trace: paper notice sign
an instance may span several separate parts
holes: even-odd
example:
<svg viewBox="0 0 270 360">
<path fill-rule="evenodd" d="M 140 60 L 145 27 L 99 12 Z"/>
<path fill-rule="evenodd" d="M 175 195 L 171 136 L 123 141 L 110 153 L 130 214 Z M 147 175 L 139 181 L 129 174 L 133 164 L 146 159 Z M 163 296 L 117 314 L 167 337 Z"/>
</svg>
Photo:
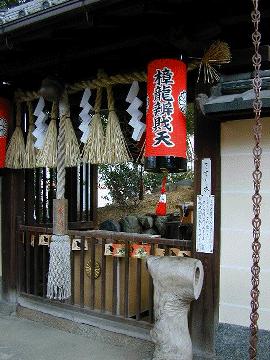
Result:
<svg viewBox="0 0 270 360">
<path fill-rule="evenodd" d="M 213 253 L 214 243 L 214 211 L 215 199 L 214 195 L 197 195 L 197 211 L 196 234 L 196 251 L 206 253 Z"/>
<path fill-rule="evenodd" d="M 211 195 L 211 159 L 209 158 L 204 158 L 206 159 L 202 159 L 201 178 L 201 194 L 204 195 Z"/>
</svg>

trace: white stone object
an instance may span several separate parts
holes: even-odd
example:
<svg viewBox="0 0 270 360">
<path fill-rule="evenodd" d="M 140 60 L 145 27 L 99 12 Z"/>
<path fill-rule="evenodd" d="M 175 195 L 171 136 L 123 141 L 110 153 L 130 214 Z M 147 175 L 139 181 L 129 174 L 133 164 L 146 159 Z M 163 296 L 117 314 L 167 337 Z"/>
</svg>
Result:
<svg viewBox="0 0 270 360">
<path fill-rule="evenodd" d="M 155 323 L 154 327 L 151 331 L 151 336 L 152 340 L 155 344 L 155 351 L 153 356 L 153 360 L 192 360 L 192 344 L 188 326 L 188 314 L 191 301 L 198 299 L 202 289 L 204 274 L 203 267 L 201 261 L 192 258 L 168 256 L 163 257 L 155 256 L 150 256 L 147 260 L 147 267 L 153 279 L 154 287 L 154 303 Z"/>
</svg>

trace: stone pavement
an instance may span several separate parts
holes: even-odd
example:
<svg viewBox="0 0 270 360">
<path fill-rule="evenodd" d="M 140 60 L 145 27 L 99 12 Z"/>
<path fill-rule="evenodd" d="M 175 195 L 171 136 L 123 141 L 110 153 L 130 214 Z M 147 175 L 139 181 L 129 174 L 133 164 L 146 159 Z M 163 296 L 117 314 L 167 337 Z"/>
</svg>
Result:
<svg viewBox="0 0 270 360">
<path fill-rule="evenodd" d="M 78 334 L 72 333 L 47 326 L 42 323 L 19 318 L 14 315 L 10 316 L 0 314 L 0 360 L 104 360 L 151 360 L 151 349 L 142 341 L 134 341 L 134 345 L 123 342 L 115 342 L 112 334 L 110 343 L 101 336 L 95 338 Z M 217 360 L 248 360 L 248 352 L 247 354 L 249 329 L 238 326 L 220 324 L 217 334 L 216 344 L 217 352 Z M 259 339 L 259 351 L 258 360 L 270 360 L 270 332 L 261 331 Z M 202 360 L 202 357 L 194 357 L 194 360 Z"/>
<path fill-rule="evenodd" d="M 0 315 L 0 360 L 92 360 L 150 360 L 152 355 L 146 352 L 144 347 L 136 348 L 121 346 L 107 344 L 101 341 L 93 340 L 88 337 L 69 333 L 53 328 L 48 327 L 42 324 L 19 318 L 13 316 L 9 317 Z"/>
</svg>

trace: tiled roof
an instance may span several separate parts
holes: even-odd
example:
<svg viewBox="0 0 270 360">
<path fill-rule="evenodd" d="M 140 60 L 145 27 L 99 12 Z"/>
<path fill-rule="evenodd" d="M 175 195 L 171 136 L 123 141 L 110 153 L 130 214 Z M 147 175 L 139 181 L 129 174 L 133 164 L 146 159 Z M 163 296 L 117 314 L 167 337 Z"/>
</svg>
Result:
<svg viewBox="0 0 270 360">
<path fill-rule="evenodd" d="M 71 0 L 32 0 L 20 5 L 18 5 L 7 10 L 0 10 L 0 25 L 4 25 L 17 20 L 22 19 L 30 15 L 37 14 L 49 9 L 50 8 L 58 5 L 60 4 L 67 3 Z"/>
</svg>

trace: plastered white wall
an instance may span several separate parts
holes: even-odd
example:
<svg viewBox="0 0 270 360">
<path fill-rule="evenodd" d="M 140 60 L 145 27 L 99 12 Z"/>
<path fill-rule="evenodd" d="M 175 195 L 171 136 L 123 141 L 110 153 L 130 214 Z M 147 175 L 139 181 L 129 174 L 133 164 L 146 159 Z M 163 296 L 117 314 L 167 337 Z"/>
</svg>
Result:
<svg viewBox="0 0 270 360">
<path fill-rule="evenodd" d="M 253 119 L 226 122 L 221 124 L 221 262 L 220 295 L 220 322 L 249 326 L 251 278 L 250 268 L 252 263 L 251 251 L 252 235 L 252 200 L 253 188 L 252 177 L 253 165 L 252 150 L 254 142 L 252 132 Z M 260 299 L 259 325 L 261 329 L 270 330 L 270 219 L 270 118 L 263 118 L 263 136 L 262 140 L 263 154 L 261 163 L 263 174 L 261 189 L 263 197 L 261 216 L 262 220 L 261 243 L 262 241 L 261 260 Z"/>
</svg>

